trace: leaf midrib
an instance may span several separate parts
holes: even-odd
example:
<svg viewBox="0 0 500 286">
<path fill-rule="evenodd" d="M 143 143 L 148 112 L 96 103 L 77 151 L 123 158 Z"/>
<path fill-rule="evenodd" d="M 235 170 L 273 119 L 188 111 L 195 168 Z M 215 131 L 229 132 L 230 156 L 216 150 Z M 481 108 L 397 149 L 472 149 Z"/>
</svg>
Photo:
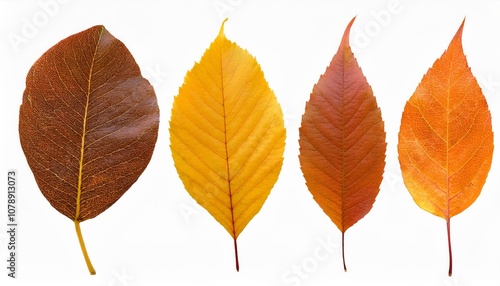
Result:
<svg viewBox="0 0 500 286">
<path fill-rule="evenodd" d="M 90 99 L 92 78 L 95 60 L 98 48 L 104 29 L 102 28 L 99 35 L 94 52 L 92 56 L 87 85 L 86 101 L 85 106 L 83 118 L 83 122 L 81 140 L 80 152 L 78 180 L 77 191 L 75 216 L 74 221 L 80 221 L 81 203 L 82 186 L 84 161 L 85 147 L 85 139 L 87 131 L 87 124 L 88 110 Z"/>
<path fill-rule="evenodd" d="M 229 205 L 231 215 L 232 235 L 235 240 L 236 238 L 236 231 L 234 213 L 234 208 L 232 199 L 231 180 L 229 160 L 228 145 L 227 133 L 226 110 L 225 100 L 224 93 L 225 92 L 224 87 L 224 79 L 223 70 L 224 68 L 222 60 L 223 54 L 222 50 L 222 46 L 224 42 L 223 39 L 220 39 L 219 59 L 220 61 L 220 78 L 222 102 L 223 116 L 223 122 L 224 144 L 226 160 L 227 180 L 228 185 Z"/>
</svg>

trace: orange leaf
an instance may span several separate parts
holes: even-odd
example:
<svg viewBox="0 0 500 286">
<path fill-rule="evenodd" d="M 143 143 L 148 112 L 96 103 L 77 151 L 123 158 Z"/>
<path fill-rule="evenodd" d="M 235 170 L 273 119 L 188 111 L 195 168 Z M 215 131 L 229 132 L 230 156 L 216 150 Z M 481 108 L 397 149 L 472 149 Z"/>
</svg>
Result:
<svg viewBox="0 0 500 286">
<path fill-rule="evenodd" d="M 344 264 L 344 270 L 346 270 L 344 251 L 344 232 L 366 215 L 371 209 L 379 190 L 385 163 L 385 155 L 386 147 L 384 127 L 380 112 L 371 88 L 365 78 L 349 46 L 349 33 L 355 18 L 353 18 L 347 27 L 337 53 L 333 58 L 329 66 L 314 87 L 310 99 L 307 103 L 300 130 L 300 153 L 299 158 L 306 183 L 315 200 L 336 225 L 342 233 L 342 253 Z"/>
<path fill-rule="evenodd" d="M 407 103 L 404 110 L 399 135 L 398 151 L 404 182 L 417 205 L 423 209 L 446 220 L 447 226 L 449 250 L 449 275 L 452 275 L 452 256 L 450 236 L 450 218 L 460 213 L 470 206 L 480 194 L 490 168 L 493 151 L 493 136 L 490 113 L 484 96 L 467 63 L 462 46 L 462 34 L 464 23 L 463 21 L 447 49 L 428 71 Z"/>
<path fill-rule="evenodd" d="M 106 210 L 120 198 L 138 178 L 149 163 L 156 142 L 159 123 L 159 111 L 154 90 L 147 80 L 141 76 L 139 67 L 124 44 L 113 36 L 102 26 L 95 26 L 61 41 L 44 53 L 34 64 L 27 75 L 26 84 L 19 116 L 19 135 L 24 154 L 42 193 L 54 208 L 73 221 L 90 274 L 96 274 L 88 257 L 81 233 L 80 222 L 93 218 Z"/>
<path fill-rule="evenodd" d="M 232 237 L 235 251 L 236 269 L 239 270 L 237 246 L 237 238 L 253 217 L 259 212 L 277 179 L 282 166 L 285 141 L 285 133 L 283 117 L 280 106 L 273 92 L 269 87 L 260 66 L 253 56 L 225 37 L 223 23 L 217 36 L 200 60 L 186 75 L 184 82 L 174 100 L 170 125 L 170 135 L 172 155 L 179 175 L 188 193 L 218 221 Z"/>
</svg>

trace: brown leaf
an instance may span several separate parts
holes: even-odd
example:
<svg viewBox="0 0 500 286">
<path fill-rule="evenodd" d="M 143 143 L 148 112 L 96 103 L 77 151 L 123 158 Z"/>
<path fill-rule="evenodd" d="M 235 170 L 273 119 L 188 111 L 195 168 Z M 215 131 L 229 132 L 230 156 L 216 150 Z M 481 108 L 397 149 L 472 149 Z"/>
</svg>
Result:
<svg viewBox="0 0 500 286">
<path fill-rule="evenodd" d="M 96 26 L 64 39 L 44 53 L 34 64 L 27 75 L 26 86 L 20 111 L 19 124 L 20 141 L 27 160 L 42 193 L 54 208 L 74 222 L 84 251 L 83 241 L 79 232 L 79 222 L 95 217 L 107 209 L 121 197 L 139 177 L 149 162 L 156 142 L 159 122 L 159 111 L 154 90 L 147 80 L 142 77 L 138 66 L 124 44 L 115 38 L 102 26 Z M 86 256 L 90 272 L 95 272 Z"/>
</svg>

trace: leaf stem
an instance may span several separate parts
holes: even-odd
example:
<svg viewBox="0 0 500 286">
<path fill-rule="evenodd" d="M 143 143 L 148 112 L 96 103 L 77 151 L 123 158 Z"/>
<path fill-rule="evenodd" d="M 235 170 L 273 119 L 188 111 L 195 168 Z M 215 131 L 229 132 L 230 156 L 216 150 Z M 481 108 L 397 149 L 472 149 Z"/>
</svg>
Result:
<svg viewBox="0 0 500 286">
<path fill-rule="evenodd" d="M 234 242 L 235 256 L 236 265 L 236 269 L 239 273 L 239 263 L 238 254 L 237 245 L 236 238 L 234 238 Z"/>
<path fill-rule="evenodd" d="M 344 249 L 344 232 L 342 232 L 342 255 L 343 263 L 344 271 L 347 272 L 346 264 L 345 260 Z"/>
<path fill-rule="evenodd" d="M 78 220 L 74 220 L 75 226 L 76 231 L 78 238 L 84 257 L 86 263 L 89 271 L 91 275 L 95 275 L 97 273 L 96 272 L 89 258 L 85 245 L 81 232 L 80 226 L 80 222 Z"/>
<path fill-rule="evenodd" d="M 449 259 L 449 269 L 448 274 L 451 278 L 452 274 L 452 250 L 451 243 L 450 226 L 450 218 L 447 218 L 447 233 L 448 241 Z"/>
</svg>

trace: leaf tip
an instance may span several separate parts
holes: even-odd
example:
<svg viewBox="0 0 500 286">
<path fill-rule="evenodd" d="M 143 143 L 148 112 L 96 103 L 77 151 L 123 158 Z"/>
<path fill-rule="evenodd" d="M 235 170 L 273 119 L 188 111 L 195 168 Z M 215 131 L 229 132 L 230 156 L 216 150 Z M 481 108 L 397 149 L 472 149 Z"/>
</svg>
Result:
<svg viewBox="0 0 500 286">
<path fill-rule="evenodd" d="M 94 30 L 99 31 L 101 32 L 106 30 L 105 26 L 101 24 L 100 24 L 93 26 L 87 30 Z"/>
<path fill-rule="evenodd" d="M 354 16 L 351 20 L 348 25 L 348 27 L 352 26 L 353 23 L 357 17 L 357 16 L 358 15 Z"/>
<path fill-rule="evenodd" d="M 219 35 L 220 36 L 224 35 L 224 26 L 226 22 L 227 20 L 228 22 L 228 18 L 225 18 L 222 23 L 220 28 Z"/>
<path fill-rule="evenodd" d="M 465 16 L 459 28 L 460 31 L 462 31 L 465 23 L 466 18 Z"/>
<path fill-rule="evenodd" d="M 465 16 L 464 18 L 454 37 L 454 39 L 458 39 L 461 42 L 462 35 L 465 22 L 466 18 Z"/>
<path fill-rule="evenodd" d="M 346 28 L 343 36 L 342 39 L 341 47 L 344 46 L 348 46 L 350 45 L 349 42 L 350 31 L 353 24 L 357 16 L 354 16 L 348 24 Z"/>
</svg>

